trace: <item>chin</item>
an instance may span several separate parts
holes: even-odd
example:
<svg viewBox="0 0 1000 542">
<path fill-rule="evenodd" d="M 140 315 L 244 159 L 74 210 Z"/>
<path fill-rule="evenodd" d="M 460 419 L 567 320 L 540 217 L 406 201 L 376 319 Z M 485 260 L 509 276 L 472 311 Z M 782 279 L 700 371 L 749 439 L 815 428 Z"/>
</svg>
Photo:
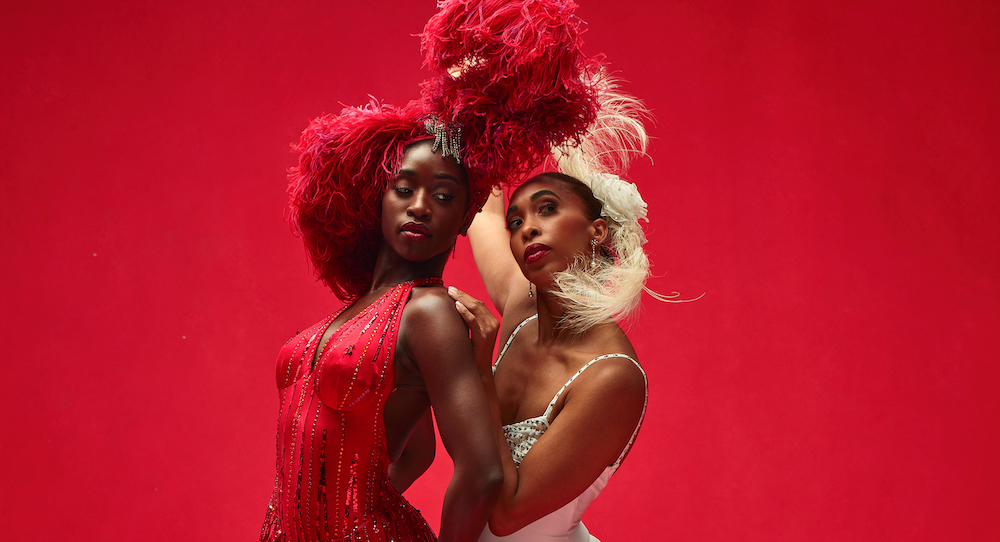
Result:
<svg viewBox="0 0 1000 542">
<path fill-rule="evenodd" d="M 419 263 L 428 261 L 440 256 L 449 251 L 451 247 L 448 247 L 444 249 L 435 251 L 433 250 L 421 250 L 409 251 L 404 253 L 400 253 L 400 256 L 406 260 L 415 263 Z"/>
<path fill-rule="evenodd" d="M 523 275 L 536 285 L 553 282 L 552 277 L 557 273 L 569 268 L 565 265 L 558 269 L 552 269 L 557 265 L 557 262 L 545 262 L 529 267 L 521 262 L 520 268 Z"/>
<path fill-rule="evenodd" d="M 553 283 L 552 274 L 539 269 L 531 270 L 522 269 L 522 275 L 538 288 L 544 288 Z"/>
</svg>

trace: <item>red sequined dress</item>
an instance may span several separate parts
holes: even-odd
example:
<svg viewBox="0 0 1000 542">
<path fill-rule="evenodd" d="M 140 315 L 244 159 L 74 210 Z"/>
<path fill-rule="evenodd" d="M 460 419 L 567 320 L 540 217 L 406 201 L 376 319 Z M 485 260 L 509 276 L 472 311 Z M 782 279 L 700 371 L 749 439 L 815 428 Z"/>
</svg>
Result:
<svg viewBox="0 0 1000 542">
<path fill-rule="evenodd" d="M 422 515 L 393 488 L 388 477 L 389 460 L 383 417 L 385 401 L 394 387 L 394 355 L 402 312 L 413 287 L 441 283 L 441 279 L 426 279 L 398 284 L 337 329 L 318 353 L 323 334 L 346 307 L 292 338 L 281 350 L 276 368 L 280 405 L 278 421 L 276 480 L 260 538 L 261 542 L 288 541 L 370 541 L 420 542 L 437 540 Z"/>
</svg>

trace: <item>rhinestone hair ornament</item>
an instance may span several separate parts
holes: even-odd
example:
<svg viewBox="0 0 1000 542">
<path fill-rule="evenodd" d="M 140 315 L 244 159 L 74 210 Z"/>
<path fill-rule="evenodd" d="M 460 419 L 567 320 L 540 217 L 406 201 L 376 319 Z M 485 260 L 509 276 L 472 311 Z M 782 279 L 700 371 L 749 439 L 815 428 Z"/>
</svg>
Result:
<svg viewBox="0 0 1000 542">
<path fill-rule="evenodd" d="M 436 152 L 440 147 L 442 151 L 442 157 L 453 157 L 457 164 L 461 164 L 460 153 L 462 126 L 456 123 L 447 124 L 435 115 L 432 115 L 424 121 L 424 126 L 428 135 L 433 135 L 435 139 L 432 146 L 432 152 Z"/>
</svg>

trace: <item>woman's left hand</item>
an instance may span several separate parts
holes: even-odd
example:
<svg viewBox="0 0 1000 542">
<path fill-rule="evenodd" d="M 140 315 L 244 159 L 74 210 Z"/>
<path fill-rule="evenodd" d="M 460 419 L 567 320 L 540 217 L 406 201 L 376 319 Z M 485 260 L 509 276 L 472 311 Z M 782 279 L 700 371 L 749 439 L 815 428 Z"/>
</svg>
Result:
<svg viewBox="0 0 1000 542">
<path fill-rule="evenodd" d="M 477 364 L 481 372 L 486 371 L 492 372 L 492 354 L 500 324 L 497 319 L 483 302 L 454 287 L 448 287 L 448 293 L 456 302 L 456 308 L 469 327 Z"/>
</svg>

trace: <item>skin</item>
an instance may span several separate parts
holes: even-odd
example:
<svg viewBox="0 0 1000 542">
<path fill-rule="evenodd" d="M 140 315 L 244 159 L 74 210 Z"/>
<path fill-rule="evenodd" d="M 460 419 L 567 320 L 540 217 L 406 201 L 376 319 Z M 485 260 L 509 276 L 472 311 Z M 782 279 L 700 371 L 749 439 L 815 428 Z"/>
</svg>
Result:
<svg viewBox="0 0 1000 542">
<path fill-rule="evenodd" d="M 415 428 L 422 427 L 415 438 L 425 444 L 414 449 L 426 449 L 427 428 L 431 428 L 430 445 L 434 444 L 428 408 L 433 407 L 443 443 L 456 468 L 445 495 L 439 541 L 465 541 L 477 539 L 494 504 L 502 479 L 501 461 L 491 429 L 491 409 L 474 360 L 474 353 L 465 324 L 444 288 L 431 286 L 414 288 L 402 314 L 396 350 L 396 388 L 387 401 L 384 414 L 390 458 L 401 461 L 389 468 L 397 488 L 408 486 L 429 464 L 424 453 L 403 454 L 404 446 Z M 406 149 L 399 171 L 386 188 L 382 204 L 382 228 L 384 240 L 375 267 L 372 288 L 334 321 L 322 340 L 327 341 L 337 327 L 357 314 L 398 283 L 416 279 L 441 276 L 456 237 L 467 229 L 469 197 L 463 171 L 455 162 L 431 151 L 430 142 L 417 142 Z"/>
<path fill-rule="evenodd" d="M 525 183 L 512 195 L 509 209 L 504 211 L 501 197 L 493 196 L 469 231 L 474 256 L 494 305 L 504 318 L 499 333 L 504 342 L 523 319 L 537 312 L 538 319 L 526 325 L 511 344 L 494 377 L 491 369 L 492 337 L 497 333 L 497 323 L 483 303 L 455 289 L 449 290 L 471 331 L 481 376 L 491 398 L 494 431 L 503 460 L 504 480 L 502 492 L 489 520 L 490 529 L 497 535 L 508 535 L 565 505 L 584 491 L 616 459 L 627 444 L 641 416 L 645 395 L 645 381 L 640 371 L 626 358 L 609 358 L 591 366 L 570 385 L 556 404 L 554 421 L 517 468 L 513 462 L 500 426 L 541 415 L 558 389 L 587 362 L 601 354 L 620 353 L 636 357 L 634 349 L 622 329 L 613 322 L 602 323 L 575 337 L 555 327 L 565 308 L 553 293 L 553 273 L 566 269 L 577 257 L 589 257 L 591 239 L 603 244 L 609 232 L 604 219 L 590 220 L 585 214 L 582 200 L 560 180 L 542 175 Z M 531 245 L 543 245 L 548 249 L 531 258 Z M 528 297 L 529 280 L 535 287 L 534 297 Z"/>
</svg>

